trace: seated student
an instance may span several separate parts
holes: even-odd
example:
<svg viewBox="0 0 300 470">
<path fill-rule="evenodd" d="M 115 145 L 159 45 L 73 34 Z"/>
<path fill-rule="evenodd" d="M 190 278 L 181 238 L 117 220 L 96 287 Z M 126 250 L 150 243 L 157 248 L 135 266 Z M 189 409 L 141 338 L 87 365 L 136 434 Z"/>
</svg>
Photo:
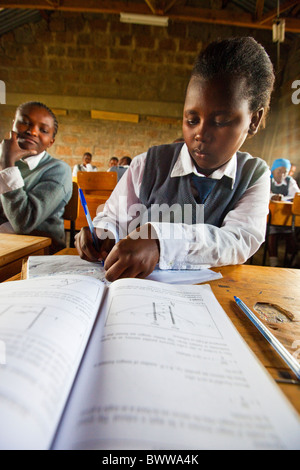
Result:
<svg viewBox="0 0 300 470">
<path fill-rule="evenodd" d="M 275 160 L 271 168 L 271 200 L 293 200 L 295 193 L 300 191 L 297 183 L 289 173 L 291 168 L 291 164 L 289 160 L 281 158 Z"/>
<path fill-rule="evenodd" d="M 82 163 L 74 166 L 72 176 L 75 177 L 76 177 L 78 172 L 81 171 L 85 171 L 89 172 L 93 171 L 97 171 L 97 167 L 91 164 L 92 160 L 92 154 L 88 152 L 85 152 L 82 158 Z"/>
<path fill-rule="evenodd" d="M 290 176 L 294 177 L 294 176 L 296 172 L 297 168 L 295 164 L 291 162 L 291 166 L 289 171 L 288 174 Z"/>
<path fill-rule="evenodd" d="M 271 168 L 271 192 L 270 199 L 276 201 L 289 201 L 293 200 L 295 193 L 300 191 L 296 181 L 289 174 L 291 167 L 290 160 L 281 158 L 275 160 Z M 278 227 L 270 226 L 269 229 L 268 243 L 269 261 L 270 266 L 274 267 L 278 266 L 279 261 L 278 258 L 278 238 L 283 235 L 286 238 L 287 250 L 288 255 L 292 255 L 295 249 L 295 241 L 290 227 Z"/>
<path fill-rule="evenodd" d="M 183 115 L 183 134 L 185 142 L 157 146 L 134 158 L 129 168 L 116 187 L 101 213 L 96 216 L 94 222 L 100 243 L 99 251 L 95 250 L 89 230 L 85 227 L 76 235 L 75 245 L 81 257 L 90 261 L 105 260 L 106 278 L 111 281 L 124 277 L 137 277 L 144 278 L 150 274 L 158 263 L 161 269 L 197 269 L 204 265 L 217 266 L 243 263 L 255 253 L 264 240 L 269 201 L 270 183 L 270 173 L 266 162 L 239 150 L 248 135 L 252 136 L 257 132 L 268 108 L 274 81 L 274 74 L 272 64 L 263 47 L 252 38 L 242 37 L 213 42 L 197 57 L 186 92 Z M 138 217 L 140 207 L 149 211 L 163 205 L 170 208 L 168 221 L 161 220 L 166 214 L 162 211 L 155 220 L 151 218 L 149 223 Z M 176 217 L 181 207 L 182 218 Z"/>
<path fill-rule="evenodd" d="M 107 171 L 110 171 L 110 168 L 117 166 L 118 166 L 119 162 L 119 159 L 116 157 L 111 157 L 109 161 L 109 167 Z"/>
<path fill-rule="evenodd" d="M 119 162 L 119 166 L 127 168 L 129 167 L 132 161 L 132 159 L 128 156 L 123 156 L 120 160 Z"/>
<path fill-rule="evenodd" d="M 52 111 L 44 104 L 37 102 L 29 102 L 20 105 L 16 111 L 10 138 L 2 141 L 0 148 L 0 233 L 34 234 L 52 237 L 51 253 L 65 247 L 65 237 L 63 215 L 65 206 L 71 198 L 72 192 L 72 185 L 71 170 L 68 164 L 50 156 L 47 151 L 54 142 L 58 127 L 56 118 Z"/>
<path fill-rule="evenodd" d="M 120 179 L 129 167 L 132 161 L 130 157 L 126 156 L 125 156 L 120 159 L 119 164 L 118 166 L 113 166 L 107 171 L 111 172 L 113 171 L 117 173 L 117 181 L 121 180 Z"/>
</svg>

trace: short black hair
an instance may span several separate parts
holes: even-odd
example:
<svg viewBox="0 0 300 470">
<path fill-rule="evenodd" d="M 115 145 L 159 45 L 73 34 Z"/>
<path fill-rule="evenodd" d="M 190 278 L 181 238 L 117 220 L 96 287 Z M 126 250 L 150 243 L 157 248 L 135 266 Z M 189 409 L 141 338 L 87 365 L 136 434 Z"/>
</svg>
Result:
<svg viewBox="0 0 300 470">
<path fill-rule="evenodd" d="M 266 115 L 269 107 L 271 95 L 274 85 L 275 77 L 272 63 L 263 46 L 251 37 L 238 37 L 222 40 L 218 40 L 211 43 L 202 51 L 198 55 L 195 61 L 191 76 L 191 78 L 198 77 L 208 80 L 228 75 L 232 75 L 246 79 L 246 84 L 244 91 L 244 96 L 249 102 L 249 108 L 252 113 L 264 107 Z"/>
<path fill-rule="evenodd" d="M 52 110 L 46 105 L 40 102 L 34 101 L 29 101 L 31 102 L 26 102 L 19 105 L 16 111 L 16 112 L 19 111 L 21 112 L 25 107 L 30 106 L 35 107 L 39 107 L 44 109 L 50 114 L 53 119 L 54 125 L 54 131 L 53 136 L 54 138 L 57 133 L 58 129 L 58 122 L 56 117 Z"/>
<path fill-rule="evenodd" d="M 88 157 L 92 158 L 92 154 L 90 152 L 86 152 L 83 154 L 83 158 L 85 156 L 90 156 Z"/>
<path fill-rule="evenodd" d="M 123 156 L 120 160 L 119 159 L 120 165 L 124 165 L 124 164 L 129 166 L 130 165 L 132 160 L 131 157 L 127 156 Z"/>
</svg>

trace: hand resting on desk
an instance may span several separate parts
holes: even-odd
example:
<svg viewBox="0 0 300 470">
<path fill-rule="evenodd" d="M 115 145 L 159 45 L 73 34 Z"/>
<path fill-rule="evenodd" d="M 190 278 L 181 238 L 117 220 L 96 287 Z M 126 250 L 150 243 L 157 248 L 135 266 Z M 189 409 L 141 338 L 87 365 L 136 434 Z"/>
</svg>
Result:
<svg viewBox="0 0 300 470">
<path fill-rule="evenodd" d="M 159 243 L 151 225 L 145 225 L 136 229 L 124 239 L 116 243 L 114 239 L 105 238 L 104 240 L 99 239 L 100 248 L 99 252 L 96 251 L 93 244 L 91 233 L 88 227 L 84 227 L 75 237 L 75 246 L 81 258 L 90 261 L 104 261 L 104 267 L 106 271 L 106 279 L 111 282 L 121 278 L 146 278 L 154 269 L 159 260 Z"/>
<path fill-rule="evenodd" d="M 283 200 L 283 195 L 281 194 L 276 194 L 272 195 L 272 196 L 270 200 L 273 201 L 279 201 Z"/>
</svg>

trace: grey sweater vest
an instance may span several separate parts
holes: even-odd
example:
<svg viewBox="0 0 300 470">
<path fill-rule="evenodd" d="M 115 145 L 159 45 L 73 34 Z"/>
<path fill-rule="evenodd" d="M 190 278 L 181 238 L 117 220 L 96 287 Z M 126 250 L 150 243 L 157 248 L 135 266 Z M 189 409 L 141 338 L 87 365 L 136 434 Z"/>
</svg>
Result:
<svg viewBox="0 0 300 470">
<path fill-rule="evenodd" d="M 176 143 L 174 144 L 164 145 L 152 147 L 148 150 L 146 159 L 145 168 L 140 194 L 141 203 L 151 210 L 151 205 L 155 204 L 159 205 L 166 204 L 169 206 L 176 204 L 181 207 L 182 218 L 182 222 L 191 224 L 199 223 L 199 207 L 192 193 L 191 184 L 191 174 L 180 177 L 170 177 L 171 173 L 180 153 L 183 143 Z M 204 218 L 200 222 L 220 227 L 227 213 L 234 208 L 247 189 L 251 187 L 268 168 L 266 162 L 259 158 L 253 158 L 247 153 L 237 152 L 237 170 L 235 182 L 232 189 L 232 179 L 224 175 L 216 184 L 208 196 L 204 203 Z M 184 217 L 185 210 L 192 211 L 192 217 Z M 151 211 L 152 217 L 148 216 L 153 221 L 153 212 Z M 155 221 L 161 221 L 161 215 L 160 219 Z M 178 218 L 174 221 L 178 222 Z"/>
<path fill-rule="evenodd" d="M 271 192 L 274 194 L 280 194 L 284 196 L 286 196 L 288 195 L 290 179 L 291 179 L 288 175 L 285 179 L 287 184 L 282 184 L 279 186 L 275 185 L 275 182 L 272 176 L 271 180 Z"/>
</svg>

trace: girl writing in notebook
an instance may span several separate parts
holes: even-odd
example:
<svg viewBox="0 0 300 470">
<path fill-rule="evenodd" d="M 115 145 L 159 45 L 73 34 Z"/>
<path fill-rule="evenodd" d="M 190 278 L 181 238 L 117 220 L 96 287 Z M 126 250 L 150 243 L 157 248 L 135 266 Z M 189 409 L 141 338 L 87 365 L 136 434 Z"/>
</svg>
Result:
<svg viewBox="0 0 300 470">
<path fill-rule="evenodd" d="M 90 232 L 86 227 L 76 236 L 75 245 L 81 257 L 90 261 L 105 260 L 106 278 L 111 281 L 124 277 L 147 277 L 158 264 L 161 269 L 198 269 L 204 265 L 217 266 L 243 263 L 256 252 L 264 240 L 268 210 L 270 187 L 270 172 L 265 162 L 239 150 L 247 137 L 256 134 L 266 115 L 274 82 L 274 76 L 272 64 L 263 47 L 250 37 L 244 37 L 213 42 L 197 57 L 186 92 L 182 126 L 184 142 L 156 146 L 134 158 L 128 170 L 118 184 L 103 210 L 95 217 L 94 222 L 100 242 L 99 253 L 94 248 Z"/>
</svg>

